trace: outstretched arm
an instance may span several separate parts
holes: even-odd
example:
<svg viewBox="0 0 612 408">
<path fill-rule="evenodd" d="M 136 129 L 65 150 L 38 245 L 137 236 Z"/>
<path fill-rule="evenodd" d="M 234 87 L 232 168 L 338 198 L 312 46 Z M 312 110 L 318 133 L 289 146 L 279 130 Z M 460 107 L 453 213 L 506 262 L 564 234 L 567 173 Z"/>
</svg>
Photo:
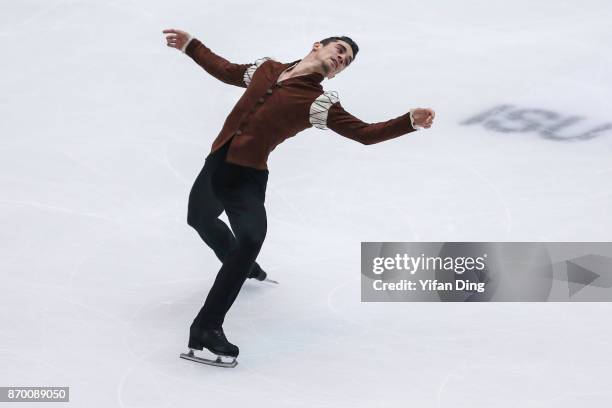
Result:
<svg viewBox="0 0 612 408">
<path fill-rule="evenodd" d="M 417 130 L 421 127 L 427 128 L 431 127 L 435 114 L 434 110 L 417 108 L 401 116 L 387 121 L 375 123 L 367 123 L 362 121 L 349 113 L 341 106 L 340 102 L 336 102 L 329 108 L 327 120 L 327 127 L 332 130 L 341 135 L 367 145 L 377 143 L 398 137 Z"/>
<path fill-rule="evenodd" d="M 214 53 L 207 47 L 198 40 L 187 33 L 183 31 L 174 29 L 166 29 L 162 32 L 166 34 L 167 46 L 178 49 L 185 53 L 210 74 L 221 81 L 229 84 L 245 88 L 248 87 L 244 80 L 244 76 L 247 68 L 253 64 L 234 64 L 219 56 Z"/>
</svg>

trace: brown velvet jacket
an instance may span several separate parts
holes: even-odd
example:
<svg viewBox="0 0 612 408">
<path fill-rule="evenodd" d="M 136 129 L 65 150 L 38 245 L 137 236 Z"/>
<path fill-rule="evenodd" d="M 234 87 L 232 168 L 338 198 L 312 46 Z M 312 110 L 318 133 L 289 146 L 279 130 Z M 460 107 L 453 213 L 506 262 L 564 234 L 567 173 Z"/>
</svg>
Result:
<svg viewBox="0 0 612 408">
<path fill-rule="evenodd" d="M 289 63 L 281 63 L 268 58 L 263 58 L 252 64 L 234 64 L 217 55 L 199 41 L 193 37 L 184 52 L 210 74 L 223 82 L 246 89 L 228 116 L 219 134 L 213 142 L 211 153 L 217 150 L 232 138 L 226 161 L 258 169 L 267 169 L 267 160 L 271 151 L 279 144 L 303 130 L 313 126 L 322 129 L 331 129 L 341 135 L 364 144 L 373 144 L 397 137 L 416 130 L 411 124 L 410 112 L 396 118 L 382 122 L 369 124 L 362 121 L 344 110 L 340 103 L 336 92 L 324 91 L 321 85 L 324 76 L 318 72 L 294 77 L 278 82 L 278 78 L 284 70 L 297 64 L 300 60 Z"/>
</svg>

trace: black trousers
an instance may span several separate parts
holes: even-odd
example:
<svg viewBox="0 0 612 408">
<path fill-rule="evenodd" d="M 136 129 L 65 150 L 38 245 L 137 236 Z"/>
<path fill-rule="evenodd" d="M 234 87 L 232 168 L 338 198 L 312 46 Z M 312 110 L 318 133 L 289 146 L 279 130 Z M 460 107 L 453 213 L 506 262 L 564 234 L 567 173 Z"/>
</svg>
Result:
<svg viewBox="0 0 612 408">
<path fill-rule="evenodd" d="M 226 314 L 232 305 L 252 268 L 261 268 L 255 261 L 265 238 L 267 229 L 267 219 L 264 205 L 266 188 L 268 177 L 268 170 L 260 170 L 231 163 L 224 161 L 231 140 L 206 158 L 204 166 L 195 181 L 190 193 L 188 208 L 188 224 L 194 228 L 223 264 L 219 271 L 203 306 L 193 322 L 193 326 L 204 329 L 221 327 Z M 231 230 L 218 216 L 225 210 L 231 226 Z"/>
</svg>

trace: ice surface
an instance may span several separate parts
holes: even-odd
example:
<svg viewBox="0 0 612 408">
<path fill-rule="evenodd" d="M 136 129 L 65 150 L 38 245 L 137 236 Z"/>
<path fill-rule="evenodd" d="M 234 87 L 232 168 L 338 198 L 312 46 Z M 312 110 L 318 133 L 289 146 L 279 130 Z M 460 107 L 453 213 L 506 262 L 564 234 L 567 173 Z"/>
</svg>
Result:
<svg viewBox="0 0 612 408">
<path fill-rule="evenodd" d="M 605 1 L 332 1 L 94 1 L 22 0 L 0 4 L 0 223 L 0 385 L 71 386 L 71 406 L 80 407 L 440 407 L 608 407 L 611 403 L 610 304 L 474 304 L 360 303 L 359 249 L 362 241 L 610 241 L 612 220 L 612 129 L 602 131 L 585 140 L 569 139 L 610 123 L 612 3 Z M 269 232 L 258 261 L 281 286 L 247 282 L 226 321 L 226 333 L 241 349 L 238 368 L 229 370 L 203 366 L 177 358 L 186 348 L 188 328 L 219 268 L 219 262 L 186 222 L 187 195 L 213 140 L 242 90 L 216 81 L 185 56 L 164 44 L 162 28 L 186 29 L 230 61 L 247 63 L 268 55 L 286 63 L 305 56 L 313 42 L 331 35 L 350 35 L 362 48 L 354 64 L 334 79 L 322 82 L 326 90 L 337 90 L 345 109 L 372 123 L 396 117 L 413 107 L 433 107 L 437 113 L 434 128 L 368 147 L 327 131 L 309 129 L 278 147 L 271 155 L 267 202 Z M 465 121 L 500 105 L 548 111 L 533 114 L 548 125 L 531 131 L 499 131 L 516 123 L 499 117 L 465 125 Z M 546 137 L 543 128 L 575 115 L 584 119 L 560 132 L 562 140 Z"/>
</svg>

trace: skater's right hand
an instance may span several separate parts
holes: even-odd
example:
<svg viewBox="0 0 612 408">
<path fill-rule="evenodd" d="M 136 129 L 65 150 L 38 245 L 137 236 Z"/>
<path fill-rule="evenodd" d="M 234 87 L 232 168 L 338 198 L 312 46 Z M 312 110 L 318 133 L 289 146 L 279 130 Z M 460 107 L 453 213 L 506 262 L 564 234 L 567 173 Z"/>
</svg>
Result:
<svg viewBox="0 0 612 408">
<path fill-rule="evenodd" d="M 428 108 L 417 108 L 411 110 L 411 112 L 415 125 L 426 128 L 430 128 L 432 124 L 435 117 L 435 110 Z"/>
<path fill-rule="evenodd" d="M 192 38 L 190 34 L 184 31 L 179 30 L 175 29 L 167 29 L 163 30 L 163 34 L 168 34 L 166 37 L 167 42 L 167 46 L 178 49 L 184 52 L 189 42 Z"/>
</svg>

